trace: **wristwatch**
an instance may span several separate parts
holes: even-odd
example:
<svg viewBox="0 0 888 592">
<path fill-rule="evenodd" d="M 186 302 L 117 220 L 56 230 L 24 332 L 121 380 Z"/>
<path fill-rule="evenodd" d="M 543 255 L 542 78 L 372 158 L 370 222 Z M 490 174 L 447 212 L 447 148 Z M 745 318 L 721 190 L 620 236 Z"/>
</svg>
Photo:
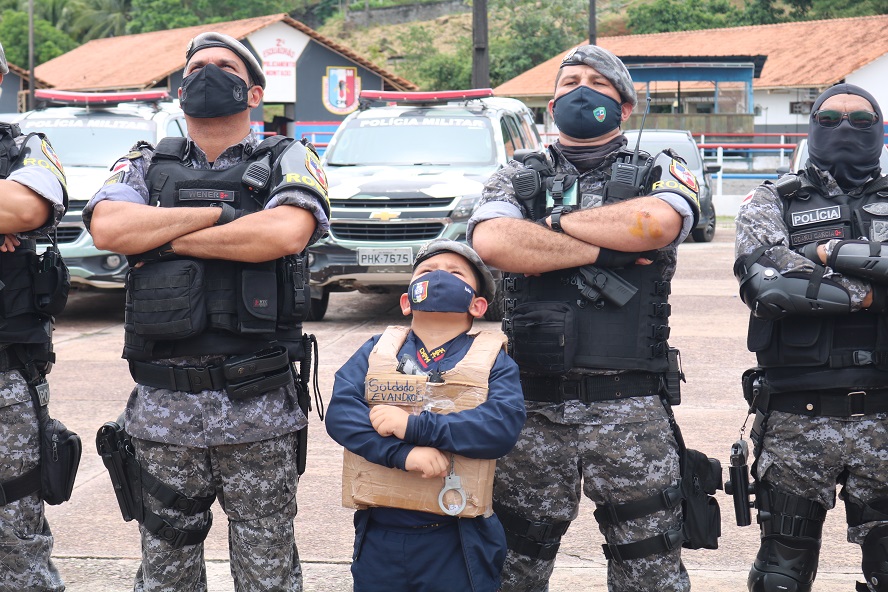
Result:
<svg viewBox="0 0 888 592">
<path fill-rule="evenodd" d="M 560 223 L 561 216 L 569 213 L 573 211 L 572 206 L 560 206 L 553 209 L 550 215 L 550 225 L 552 230 L 561 233 L 565 232 Z"/>
</svg>

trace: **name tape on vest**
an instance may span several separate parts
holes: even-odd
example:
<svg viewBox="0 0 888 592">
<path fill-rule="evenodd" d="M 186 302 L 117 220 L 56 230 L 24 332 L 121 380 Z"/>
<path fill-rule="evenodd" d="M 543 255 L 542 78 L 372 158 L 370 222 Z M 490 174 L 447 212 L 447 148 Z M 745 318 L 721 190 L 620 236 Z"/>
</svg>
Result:
<svg viewBox="0 0 888 592">
<path fill-rule="evenodd" d="M 220 190 L 210 189 L 179 189 L 179 201 L 211 201 L 234 202 L 238 195 L 237 191 Z"/>
<path fill-rule="evenodd" d="M 831 206 L 829 207 L 816 209 L 792 213 L 791 220 L 793 226 L 795 227 L 808 225 L 841 219 L 841 211 L 840 206 Z"/>
<path fill-rule="evenodd" d="M 832 239 L 845 239 L 845 230 L 843 226 L 831 226 L 829 227 L 797 232 L 790 235 L 791 246 L 795 247 L 813 242 L 819 242 Z"/>
<path fill-rule="evenodd" d="M 424 402 L 425 384 L 424 376 L 421 380 L 405 374 L 403 379 L 398 377 L 376 378 L 368 378 L 365 387 L 365 398 L 369 404 L 383 404 L 405 406 L 422 406 Z"/>
</svg>

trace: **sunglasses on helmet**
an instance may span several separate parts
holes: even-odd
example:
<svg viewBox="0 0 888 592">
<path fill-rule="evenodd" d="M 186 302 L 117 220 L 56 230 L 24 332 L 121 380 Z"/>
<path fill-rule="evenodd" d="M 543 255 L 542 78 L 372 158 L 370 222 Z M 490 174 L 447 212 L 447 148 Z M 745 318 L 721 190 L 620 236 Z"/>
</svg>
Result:
<svg viewBox="0 0 888 592">
<path fill-rule="evenodd" d="M 867 129 L 876 124 L 879 120 L 878 114 L 870 111 L 862 110 L 847 112 L 843 112 L 836 110 L 819 110 L 814 112 L 813 119 L 821 126 L 827 128 L 834 128 L 840 125 L 841 121 L 846 118 L 851 126 L 857 129 Z"/>
</svg>

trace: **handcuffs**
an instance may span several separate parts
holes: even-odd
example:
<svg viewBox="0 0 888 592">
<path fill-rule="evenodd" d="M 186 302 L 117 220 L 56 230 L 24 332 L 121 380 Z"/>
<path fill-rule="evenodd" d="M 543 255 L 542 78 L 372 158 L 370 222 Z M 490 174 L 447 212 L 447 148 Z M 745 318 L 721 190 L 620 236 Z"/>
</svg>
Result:
<svg viewBox="0 0 888 592">
<path fill-rule="evenodd" d="M 439 507 L 446 515 L 455 516 L 462 512 L 465 508 L 467 504 L 467 498 L 466 493 L 461 484 L 461 478 L 455 474 L 454 467 L 454 455 L 451 453 L 450 464 L 450 473 L 445 477 L 444 486 L 440 492 L 438 498 L 438 503 Z M 459 495 L 460 499 L 460 504 L 445 503 L 445 496 L 452 491 Z"/>
</svg>

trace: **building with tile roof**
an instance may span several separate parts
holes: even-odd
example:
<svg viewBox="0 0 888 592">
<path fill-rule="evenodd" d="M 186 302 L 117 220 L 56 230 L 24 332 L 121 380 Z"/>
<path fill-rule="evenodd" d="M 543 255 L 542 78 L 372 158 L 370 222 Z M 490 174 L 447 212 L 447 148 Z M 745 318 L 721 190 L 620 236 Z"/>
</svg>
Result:
<svg viewBox="0 0 888 592">
<path fill-rule="evenodd" d="M 255 18 L 94 40 L 35 68 L 37 76 L 55 89 L 81 91 L 115 91 L 165 88 L 174 95 L 181 84 L 187 44 L 196 35 L 210 30 L 224 33 L 244 42 L 263 64 L 267 80 L 264 103 L 283 105 L 284 118 L 297 122 L 312 122 L 337 123 L 358 106 L 357 97 L 360 90 L 416 90 L 415 84 L 388 71 L 285 14 L 275 14 Z M 263 104 L 253 113 L 253 119 L 262 119 Z M 295 129 L 290 125 L 286 131 L 298 137 L 298 123 Z"/>
<path fill-rule="evenodd" d="M 13 114 L 22 110 L 20 107 L 24 105 L 25 97 L 21 94 L 28 91 L 29 77 L 29 71 L 12 63 L 8 63 L 9 72 L 3 76 L 3 80 L 0 84 L 0 113 L 9 114 Z M 49 86 L 46 82 L 39 78 L 35 78 L 35 88 L 45 88 Z"/>
<path fill-rule="evenodd" d="M 728 28 L 599 38 L 597 43 L 615 53 L 630 66 L 654 62 L 676 66 L 705 59 L 709 61 L 732 60 L 756 65 L 756 59 L 761 62 L 754 77 L 751 98 L 735 85 L 720 92 L 718 109 L 714 104 L 715 86 L 712 82 L 681 82 L 680 87 L 674 80 L 636 85 L 641 99 L 649 91 L 652 96 L 652 111 L 665 112 L 679 106 L 684 114 L 703 113 L 753 113 L 756 131 L 806 131 L 811 103 L 825 88 L 840 82 L 854 83 L 869 90 L 888 112 L 888 39 L 883 33 L 888 27 L 888 15 Z M 535 107 L 543 107 L 551 97 L 556 74 L 562 58 L 561 54 L 498 86 L 494 91 L 498 95 L 518 98 Z"/>
</svg>

